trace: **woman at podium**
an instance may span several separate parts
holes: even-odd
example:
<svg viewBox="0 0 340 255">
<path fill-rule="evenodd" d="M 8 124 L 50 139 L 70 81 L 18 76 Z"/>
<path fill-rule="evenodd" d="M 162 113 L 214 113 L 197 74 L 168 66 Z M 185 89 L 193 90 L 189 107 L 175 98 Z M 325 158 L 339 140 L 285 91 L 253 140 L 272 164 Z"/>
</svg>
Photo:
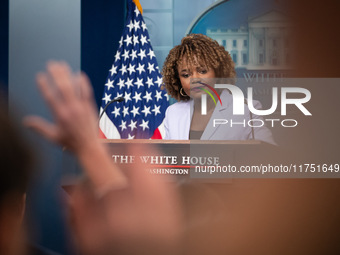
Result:
<svg viewBox="0 0 340 255">
<path fill-rule="evenodd" d="M 247 101 L 244 102 L 244 115 L 233 115 L 233 96 L 228 89 L 214 89 L 215 83 L 231 84 L 235 84 L 235 80 L 236 74 L 233 61 L 230 55 L 223 46 L 219 45 L 216 41 L 202 34 L 190 34 L 182 39 L 181 44 L 174 47 L 170 52 L 165 61 L 162 72 L 163 77 L 163 81 L 169 95 L 179 101 L 167 108 L 164 124 L 166 133 L 165 139 L 185 140 L 189 139 L 212 140 L 245 140 L 252 139 L 261 140 L 270 143 L 275 143 L 271 132 L 264 124 L 261 126 L 257 123 L 264 123 L 261 117 L 251 113 L 247 106 Z M 261 108 L 261 104 L 257 101 L 253 101 L 253 105 L 257 109 Z M 205 102 L 202 99 L 202 94 L 207 94 Z"/>
</svg>

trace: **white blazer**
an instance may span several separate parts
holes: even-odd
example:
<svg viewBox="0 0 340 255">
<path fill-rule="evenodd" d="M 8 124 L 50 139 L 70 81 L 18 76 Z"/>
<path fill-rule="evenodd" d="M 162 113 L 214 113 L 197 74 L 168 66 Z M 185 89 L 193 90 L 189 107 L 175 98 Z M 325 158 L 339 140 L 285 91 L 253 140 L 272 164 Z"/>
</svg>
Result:
<svg viewBox="0 0 340 255">
<path fill-rule="evenodd" d="M 247 124 L 250 119 L 256 120 L 249 123 L 254 126 L 260 126 L 261 122 L 265 123 L 261 117 L 255 114 L 251 114 L 246 104 L 244 106 L 244 115 L 233 115 L 233 98 L 228 90 L 223 90 L 220 96 L 222 103 L 222 105 L 218 102 L 206 127 L 202 135 L 201 140 L 247 140 L 251 139 L 260 140 L 273 144 L 275 144 L 270 130 L 264 125 L 261 127 L 253 127 L 254 137 L 252 137 L 252 128 Z M 194 100 L 183 102 L 178 102 L 168 107 L 166 112 L 164 121 L 165 133 L 165 139 L 188 140 L 189 136 L 190 126 L 193 113 Z M 223 120 L 223 122 L 227 121 L 227 124 L 214 124 L 214 119 L 218 119 Z M 255 108 L 260 110 L 261 104 L 257 101 L 253 102 Z"/>
</svg>

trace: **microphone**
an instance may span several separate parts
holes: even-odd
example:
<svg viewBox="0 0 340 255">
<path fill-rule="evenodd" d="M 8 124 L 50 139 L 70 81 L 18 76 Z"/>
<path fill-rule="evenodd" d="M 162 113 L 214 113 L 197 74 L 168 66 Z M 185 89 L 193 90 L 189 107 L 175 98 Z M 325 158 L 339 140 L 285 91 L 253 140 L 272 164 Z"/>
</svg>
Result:
<svg viewBox="0 0 340 255">
<path fill-rule="evenodd" d="M 120 102 L 124 101 L 124 98 L 122 97 L 119 97 L 112 99 L 104 108 L 101 114 L 100 115 L 99 120 L 101 119 L 106 110 L 109 105 L 115 102 Z"/>
</svg>

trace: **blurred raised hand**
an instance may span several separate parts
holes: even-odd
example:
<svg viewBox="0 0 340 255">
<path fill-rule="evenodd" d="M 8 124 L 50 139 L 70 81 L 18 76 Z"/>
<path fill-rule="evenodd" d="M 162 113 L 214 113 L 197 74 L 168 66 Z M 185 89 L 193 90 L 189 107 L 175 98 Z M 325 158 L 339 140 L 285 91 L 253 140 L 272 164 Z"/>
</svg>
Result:
<svg viewBox="0 0 340 255">
<path fill-rule="evenodd" d="M 24 124 L 37 132 L 49 140 L 55 143 L 65 147 L 76 155 L 93 184 L 98 189 L 105 189 L 112 186 L 123 187 L 127 185 L 126 178 L 117 167 L 113 165 L 107 151 L 98 138 L 98 117 L 94 102 L 92 88 L 89 80 L 85 74 L 81 73 L 74 74 L 66 62 L 58 62 L 52 61 L 47 64 L 47 71 L 37 74 L 37 83 L 40 91 L 51 111 L 54 119 L 54 124 L 38 116 L 29 116 L 24 119 Z"/>
<path fill-rule="evenodd" d="M 70 201 L 71 209 L 71 221 L 75 231 L 79 248 L 83 254 L 176 254 L 178 244 L 181 234 L 181 209 L 175 184 L 164 177 L 156 177 L 146 172 L 147 166 L 138 161 L 134 164 L 128 166 L 124 171 L 114 164 L 106 148 L 97 137 L 98 117 L 95 106 L 90 82 L 85 74 L 74 74 L 65 62 L 48 62 L 46 72 L 37 74 L 37 84 L 54 117 L 54 124 L 38 116 L 25 117 L 24 124 L 36 131 L 49 140 L 67 148 L 75 154 L 82 166 L 87 176 L 86 182 L 80 182 L 75 188 Z M 135 156 L 152 148 L 142 145 L 130 152 Z"/>
<path fill-rule="evenodd" d="M 25 121 L 26 125 L 34 129 L 48 139 L 55 143 L 65 146 L 74 152 L 78 153 L 89 144 L 92 144 L 97 138 L 97 118 L 93 97 L 92 88 L 88 79 L 84 73 L 80 73 L 74 74 L 66 63 L 62 62 L 49 62 L 47 65 L 47 71 L 38 74 L 36 80 L 43 97 L 51 110 L 56 123 L 51 123 L 38 116 L 29 116 Z"/>
<path fill-rule="evenodd" d="M 152 175 L 146 172 L 147 166 L 136 159 L 136 163 L 127 165 L 124 170 L 128 180 L 128 186 L 125 188 L 112 190 L 106 193 L 102 198 L 98 199 L 96 192 L 85 182 L 77 187 L 72 197 L 71 206 L 72 210 L 71 216 L 77 239 L 82 254 L 90 255 L 105 254 L 133 254 L 144 255 L 161 254 L 172 255 L 179 254 L 179 250 L 182 231 L 182 214 L 177 191 L 174 182 L 169 182 L 166 177 Z M 148 148 L 142 146 L 129 151 L 138 159 Z"/>
</svg>

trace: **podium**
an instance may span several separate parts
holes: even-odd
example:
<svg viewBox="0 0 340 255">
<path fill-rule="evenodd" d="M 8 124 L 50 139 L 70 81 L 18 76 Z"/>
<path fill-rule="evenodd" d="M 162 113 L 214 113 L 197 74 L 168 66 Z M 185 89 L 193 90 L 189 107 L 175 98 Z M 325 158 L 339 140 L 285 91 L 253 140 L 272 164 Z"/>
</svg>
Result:
<svg viewBox="0 0 340 255">
<path fill-rule="evenodd" d="M 219 182 L 237 178 L 328 178 L 339 178 L 338 171 L 329 172 L 319 171 L 309 172 L 304 169 L 305 163 L 316 163 L 312 159 L 305 161 L 289 147 L 282 147 L 270 144 L 257 140 L 231 140 L 227 141 L 217 140 L 153 140 L 143 139 L 133 140 L 113 139 L 104 140 L 103 138 L 102 142 L 108 149 L 114 163 L 123 165 L 131 163 L 135 160 L 140 160 L 148 166 L 152 166 L 148 169 L 152 174 L 170 174 L 181 180 L 181 179 L 186 178 L 209 182 L 215 181 Z M 63 163 L 64 174 L 76 176 L 81 174 L 81 169 L 73 157 L 64 152 Z M 140 146 L 142 151 L 142 157 L 135 157 L 131 151 L 131 147 Z"/>
<path fill-rule="evenodd" d="M 258 140 L 213 141 L 195 140 L 149 140 L 145 139 L 131 140 L 118 140 L 103 140 L 103 143 L 107 146 L 112 157 L 115 163 L 120 164 L 125 164 L 135 159 L 129 150 L 132 146 L 139 146 L 148 145 L 145 149 L 151 146 L 155 155 L 150 152 L 146 151 L 143 160 L 151 167 L 150 172 L 154 174 L 170 174 L 175 175 L 180 178 L 209 179 L 227 179 L 235 177 L 241 165 L 246 165 L 259 164 L 265 160 L 277 158 L 272 155 L 277 153 L 278 147 Z M 214 167 L 218 166 L 222 167 L 218 169 L 220 173 L 215 172 L 211 173 Z M 205 172 L 209 170 L 209 173 Z"/>
<path fill-rule="evenodd" d="M 320 240 L 317 233 L 330 225 L 328 234 L 320 237 L 326 245 L 337 236 L 331 226 L 334 222 L 338 224 L 338 214 L 340 210 L 337 202 L 340 188 L 339 179 L 295 179 L 285 175 L 280 175 L 281 178 L 270 179 L 266 176 L 254 177 L 249 174 L 241 176 L 236 173 L 231 175 L 225 173 L 215 174 L 197 173 L 191 164 L 183 164 L 182 157 L 218 157 L 220 165 L 251 166 L 266 164 L 289 164 L 297 160 L 299 155 L 295 156 L 279 147 L 255 140 L 241 141 L 209 141 L 159 140 L 103 140 L 113 158 L 119 164 L 128 164 L 129 156 L 135 156 L 128 153 L 131 146 L 142 146 L 146 144 L 154 146 L 154 150 L 145 152 L 145 156 L 163 156 L 163 161 L 154 157 L 153 165 L 158 169 L 188 169 L 188 173 L 171 174 L 176 176 L 178 181 L 177 186 L 183 212 L 183 226 L 185 233 L 183 240 L 187 254 L 241 254 L 269 254 L 280 246 L 287 254 L 294 243 L 293 249 L 299 249 L 303 250 L 311 244 L 311 237 L 316 241 Z M 196 162 L 200 165 L 206 165 L 208 161 Z M 177 158 L 176 164 L 172 164 L 171 158 Z"/>
<path fill-rule="evenodd" d="M 161 140 L 139 139 L 130 140 L 120 139 L 102 139 L 101 142 L 106 145 L 114 163 L 121 164 L 123 170 L 125 164 L 129 164 L 134 156 L 131 152 L 131 147 L 140 146 L 143 151 L 144 160 L 148 160 L 144 167 L 151 166 L 148 170 L 153 174 L 162 174 L 171 175 L 178 182 L 194 182 L 212 184 L 217 183 L 230 183 L 236 178 L 263 178 L 263 176 L 256 174 L 238 174 L 237 171 L 241 165 L 248 165 L 260 164 L 269 159 L 272 161 L 277 157 L 274 155 L 280 155 L 278 147 L 258 140 L 231 140 L 227 141 L 219 140 Z M 63 160 L 63 166 L 64 178 L 62 185 L 65 190 L 70 190 L 76 181 L 82 174 L 82 170 L 77 161 L 73 156 L 64 151 Z M 218 172 L 211 173 L 212 167 L 218 165 L 222 167 L 228 167 L 228 166 L 236 168 L 236 172 L 225 171 L 226 168 L 222 169 Z M 149 152 L 147 148 L 153 148 Z"/>
</svg>

